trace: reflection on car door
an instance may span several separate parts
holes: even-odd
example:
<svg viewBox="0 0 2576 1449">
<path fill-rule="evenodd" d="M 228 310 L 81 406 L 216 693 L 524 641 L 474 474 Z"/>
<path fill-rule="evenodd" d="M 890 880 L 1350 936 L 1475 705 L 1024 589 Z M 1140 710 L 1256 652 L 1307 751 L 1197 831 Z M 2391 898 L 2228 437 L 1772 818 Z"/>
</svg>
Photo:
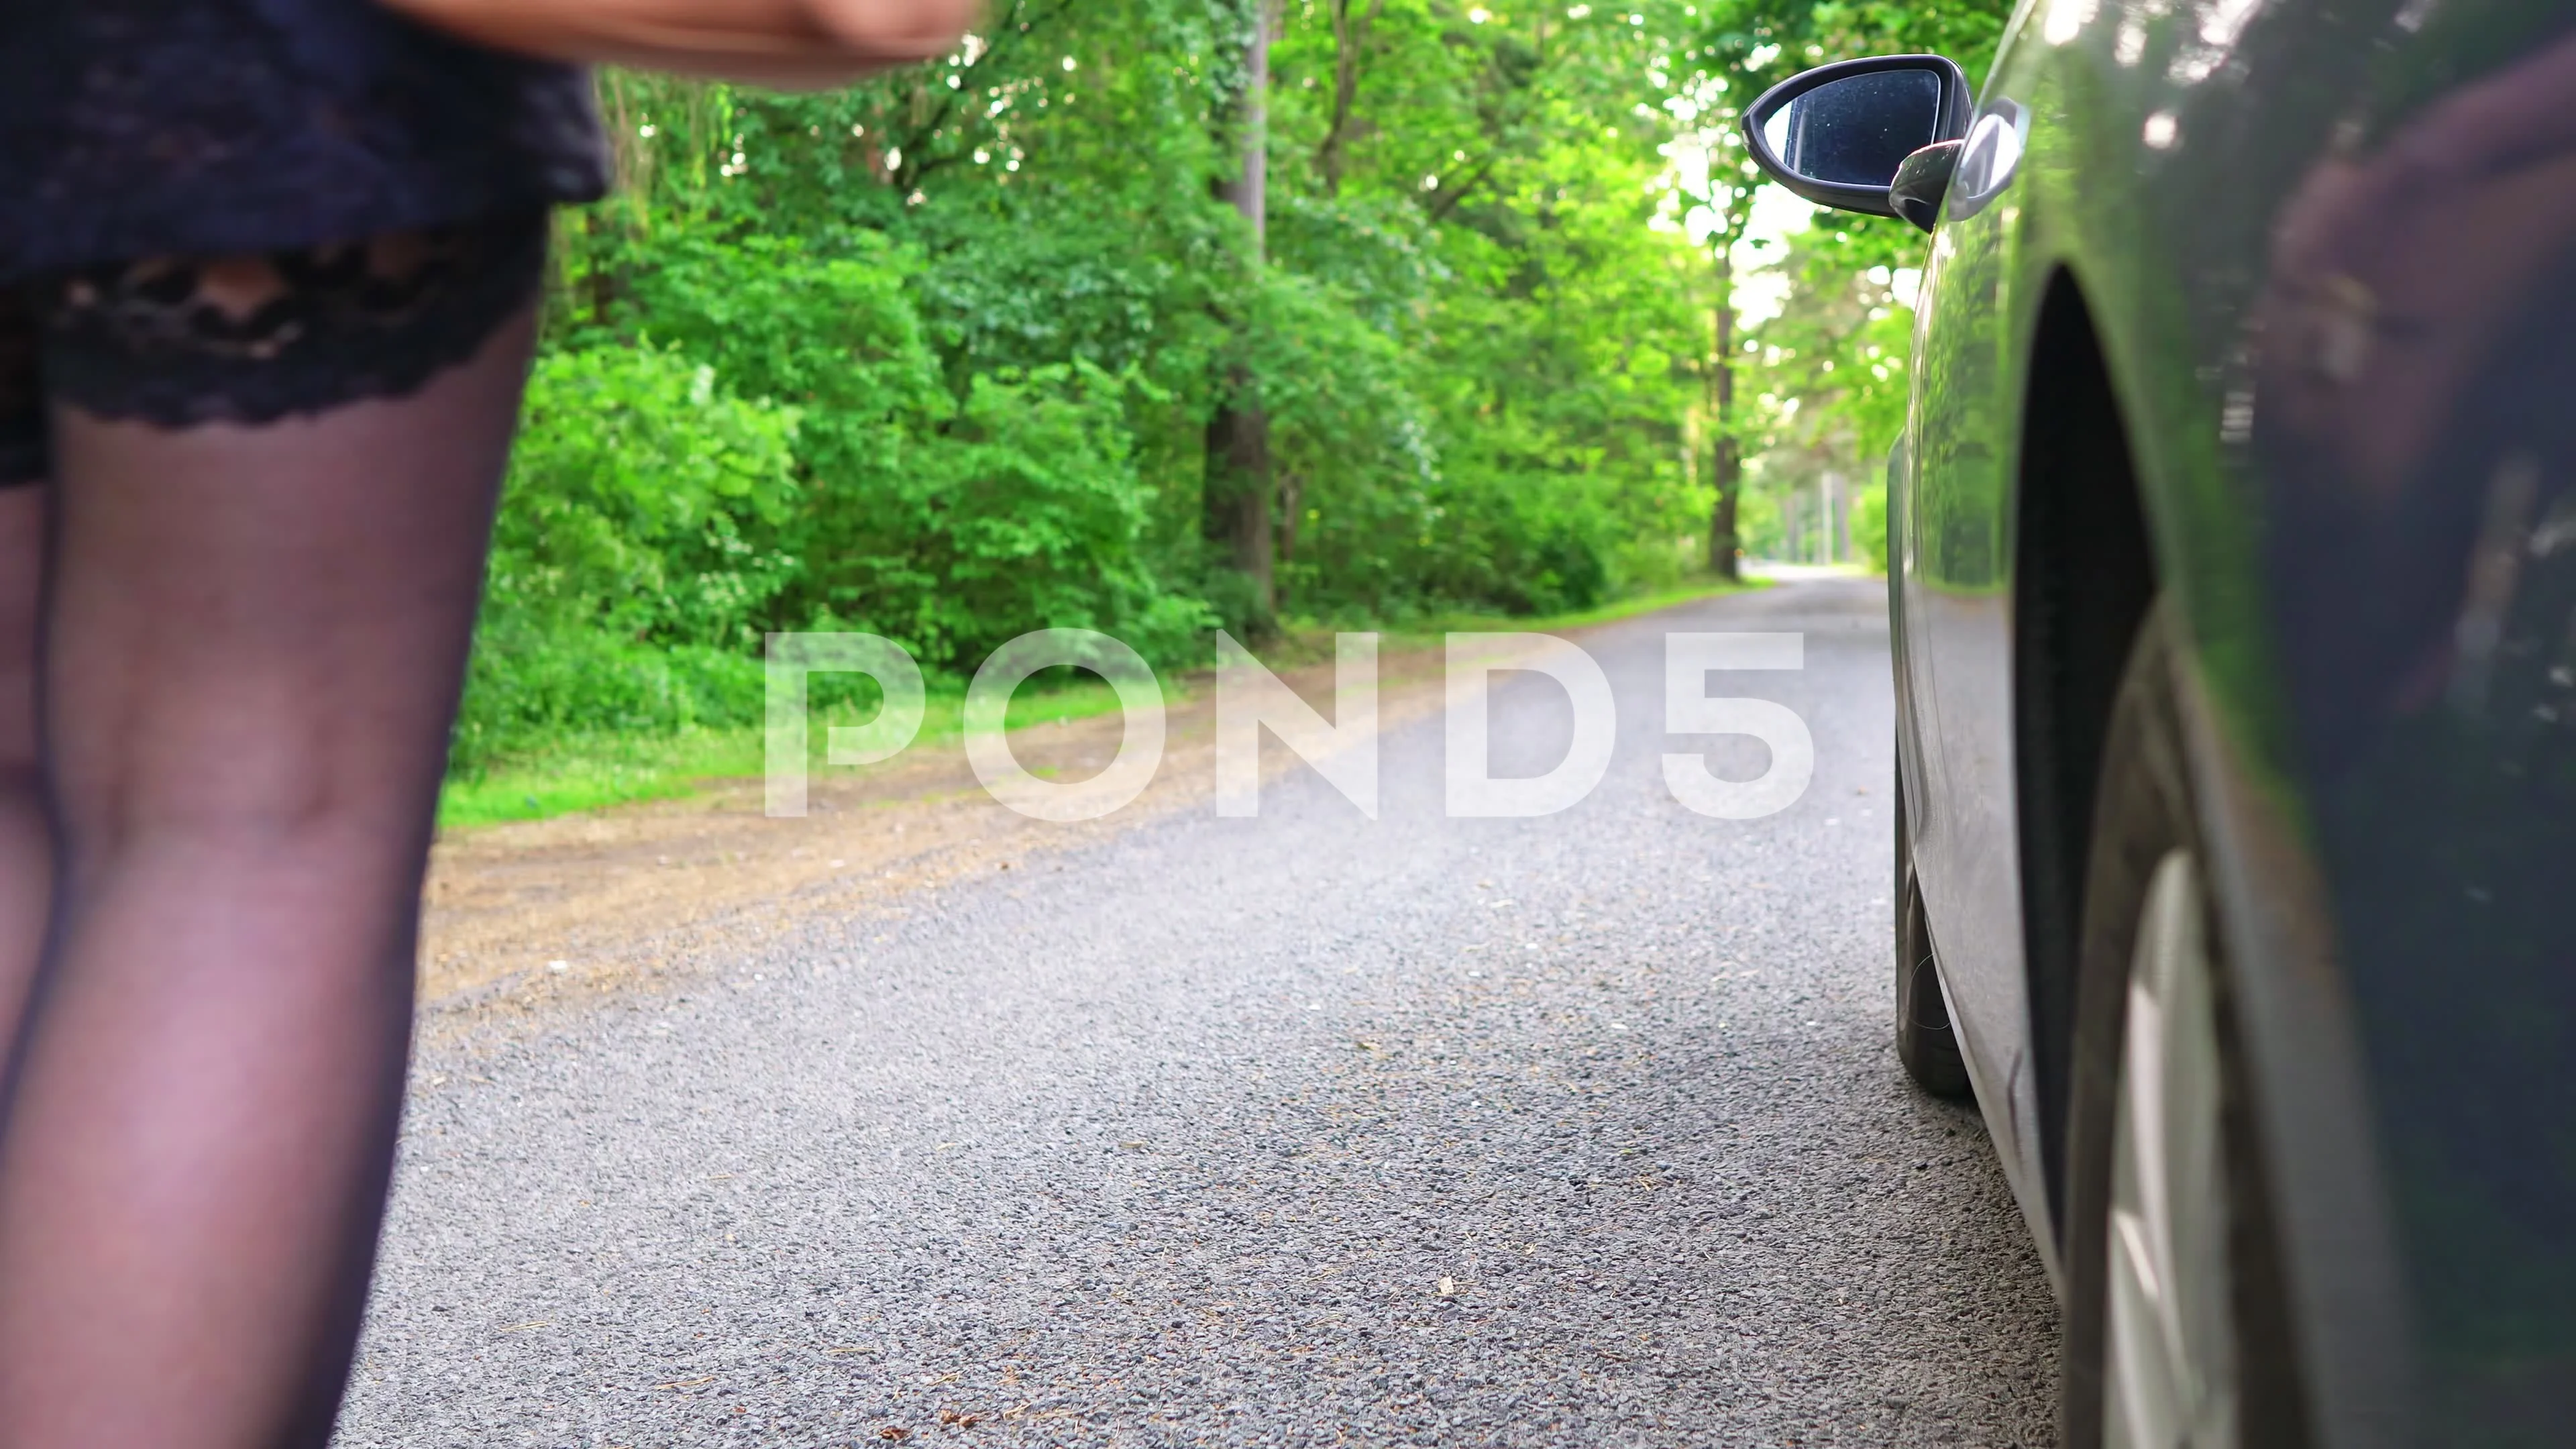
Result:
<svg viewBox="0 0 2576 1449">
<path fill-rule="evenodd" d="M 2023 962 L 2013 759 L 2009 517 L 2022 370 L 2013 358 L 2012 229 L 2017 217 L 2006 193 L 2027 125 L 2027 116 L 2009 101 L 1989 101 L 1972 129 L 1946 219 L 1937 232 L 1923 290 L 1930 304 L 1918 340 L 1912 426 L 1914 487 L 1906 519 L 1904 598 L 1923 764 L 1924 817 L 1916 854 L 1942 970 L 1974 1076 L 2020 1198 L 2044 1244 L 2054 1236 L 2036 1206 L 2047 1202 L 2029 1050 L 2029 1009 Z"/>
</svg>

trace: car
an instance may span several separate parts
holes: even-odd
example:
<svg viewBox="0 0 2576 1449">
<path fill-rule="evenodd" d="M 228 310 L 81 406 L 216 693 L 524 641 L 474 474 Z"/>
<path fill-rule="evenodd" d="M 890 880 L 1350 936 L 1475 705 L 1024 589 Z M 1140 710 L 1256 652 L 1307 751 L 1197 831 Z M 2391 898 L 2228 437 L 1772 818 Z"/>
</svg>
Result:
<svg viewBox="0 0 2576 1449">
<path fill-rule="evenodd" d="M 2035 0 L 2020 7 L 1980 93 L 1940 56 L 1880 56 L 1827 64 L 1776 86 L 1744 112 L 1744 143 L 1766 174 L 1816 204 L 1907 220 L 1929 232 L 1905 425 L 1889 466 L 1890 601 L 1897 714 L 1896 1053 L 1923 1088 L 1976 1099 L 2063 1306 L 2061 1436 L 2071 1446 L 2576 1444 L 2576 9 L 2470 0 Z"/>
</svg>

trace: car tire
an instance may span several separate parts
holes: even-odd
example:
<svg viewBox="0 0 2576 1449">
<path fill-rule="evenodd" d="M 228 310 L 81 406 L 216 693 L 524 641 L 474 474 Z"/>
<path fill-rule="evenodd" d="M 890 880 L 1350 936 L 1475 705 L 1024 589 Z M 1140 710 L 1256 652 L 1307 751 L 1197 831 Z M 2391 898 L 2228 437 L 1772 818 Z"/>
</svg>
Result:
<svg viewBox="0 0 2576 1449">
<path fill-rule="evenodd" d="M 2068 1126 L 2061 1441 L 2072 1449 L 2297 1449 L 2307 1443 L 2262 1155 L 2253 1132 L 2227 962 L 2192 797 L 2175 690 L 2173 616 L 2153 608 L 2132 649 L 2108 729 L 2087 864 Z"/>
<path fill-rule="evenodd" d="M 1904 781 L 1900 777 L 1895 791 L 1894 912 L 1897 1053 L 1905 1071 L 1918 1086 L 1934 1096 L 1953 1099 L 1969 1096 L 1971 1086 L 1961 1049 L 1947 1010 L 1920 889 L 1912 863 Z"/>
</svg>

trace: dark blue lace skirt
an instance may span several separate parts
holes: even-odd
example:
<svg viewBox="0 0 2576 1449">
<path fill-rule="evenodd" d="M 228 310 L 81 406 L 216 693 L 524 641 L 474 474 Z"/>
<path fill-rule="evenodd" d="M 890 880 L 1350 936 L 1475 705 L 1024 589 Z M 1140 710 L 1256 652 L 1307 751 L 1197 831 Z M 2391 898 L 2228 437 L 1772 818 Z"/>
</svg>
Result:
<svg viewBox="0 0 2576 1449">
<path fill-rule="evenodd" d="M 361 0 L 0 0 L 0 283 L 141 257 L 275 252 L 596 198 L 607 172 L 584 74 L 570 68 L 502 55 L 448 39 Z"/>
</svg>

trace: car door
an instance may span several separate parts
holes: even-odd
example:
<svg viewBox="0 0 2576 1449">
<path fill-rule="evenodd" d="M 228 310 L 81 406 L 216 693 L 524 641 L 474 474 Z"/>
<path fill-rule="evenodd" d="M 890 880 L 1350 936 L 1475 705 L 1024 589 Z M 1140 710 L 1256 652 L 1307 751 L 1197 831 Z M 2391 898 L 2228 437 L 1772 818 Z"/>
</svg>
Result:
<svg viewBox="0 0 2576 1449">
<path fill-rule="evenodd" d="M 2030 1042 L 2030 1007 L 2024 969 L 2013 762 L 2011 511 L 2022 377 L 2015 275 L 2019 208 L 2014 186 L 2029 140 L 2030 113 L 2010 98 L 2008 54 L 1973 119 L 1926 269 L 1909 432 L 1912 473 L 1900 567 L 1916 728 L 1922 732 L 1917 867 L 1955 1021 L 2006 1166 L 2042 1244 L 2053 1242 Z"/>
</svg>

